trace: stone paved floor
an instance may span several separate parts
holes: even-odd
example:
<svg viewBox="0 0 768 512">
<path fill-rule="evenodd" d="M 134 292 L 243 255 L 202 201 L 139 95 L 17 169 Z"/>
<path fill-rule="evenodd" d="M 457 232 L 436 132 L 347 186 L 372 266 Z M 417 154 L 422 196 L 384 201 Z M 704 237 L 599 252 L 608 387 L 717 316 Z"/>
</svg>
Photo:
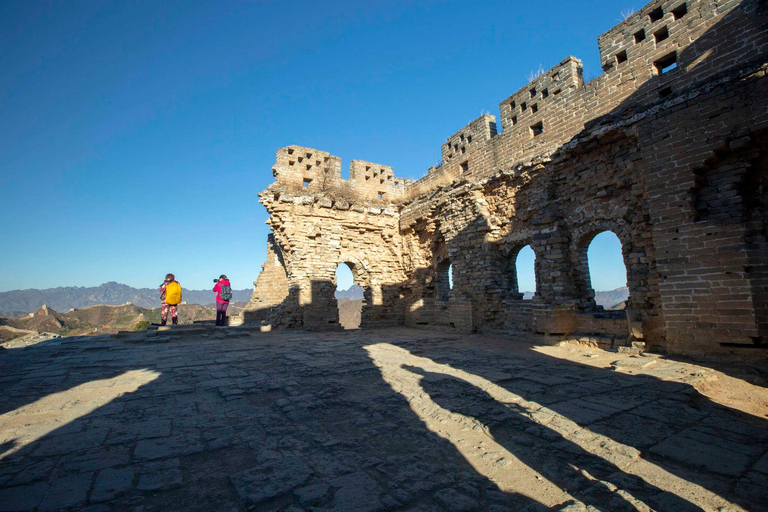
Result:
<svg viewBox="0 0 768 512">
<path fill-rule="evenodd" d="M 232 329 L 158 338 L 167 343 L 134 343 L 107 337 L 56 340 L 0 354 L 0 510 L 256 510 L 435 510 L 742 510 L 768 510 L 768 431 L 765 420 L 731 411 L 696 393 L 690 385 L 647 375 L 632 375 L 552 357 L 524 343 L 509 342 L 491 349 L 481 336 L 466 337 L 405 329 L 336 333 L 263 333 Z"/>
</svg>

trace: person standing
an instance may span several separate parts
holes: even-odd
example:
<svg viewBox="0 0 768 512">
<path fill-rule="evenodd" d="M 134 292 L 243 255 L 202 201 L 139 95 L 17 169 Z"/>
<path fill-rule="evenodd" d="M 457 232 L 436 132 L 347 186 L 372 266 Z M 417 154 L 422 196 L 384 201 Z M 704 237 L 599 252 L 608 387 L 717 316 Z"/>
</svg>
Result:
<svg viewBox="0 0 768 512">
<path fill-rule="evenodd" d="M 216 308 L 217 312 L 215 326 L 226 326 L 226 312 L 232 296 L 231 284 L 226 275 L 222 274 L 218 280 L 217 279 L 212 291 L 216 292 Z"/>
<path fill-rule="evenodd" d="M 165 280 L 159 289 L 161 296 L 161 325 L 166 325 L 169 312 L 171 315 L 173 325 L 178 325 L 177 310 L 178 306 L 181 302 L 182 296 L 182 289 L 180 284 L 175 279 L 175 275 L 170 273 L 166 275 Z"/>
</svg>

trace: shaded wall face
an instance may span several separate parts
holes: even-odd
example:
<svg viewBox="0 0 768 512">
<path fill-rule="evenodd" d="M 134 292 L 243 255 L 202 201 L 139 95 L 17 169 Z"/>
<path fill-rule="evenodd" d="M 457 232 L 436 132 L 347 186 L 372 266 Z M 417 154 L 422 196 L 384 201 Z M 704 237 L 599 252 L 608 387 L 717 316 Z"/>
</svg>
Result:
<svg viewBox="0 0 768 512">
<path fill-rule="evenodd" d="M 765 129 L 755 131 L 754 110 L 764 109 L 768 96 L 759 84 L 748 80 L 735 87 L 731 84 L 715 89 L 698 105 L 671 113 L 665 119 L 643 125 L 643 132 L 661 141 L 644 149 L 648 165 L 647 180 L 651 209 L 660 213 L 654 224 L 653 236 L 657 246 L 660 293 L 666 320 L 668 342 L 673 351 L 716 351 L 729 346 L 749 346 L 764 343 L 766 331 L 765 295 L 766 255 L 768 251 L 765 234 L 764 185 L 767 137 Z M 715 108 L 729 123 L 712 123 L 712 112 Z M 684 132 L 677 128 L 683 123 L 688 127 Z"/>
</svg>

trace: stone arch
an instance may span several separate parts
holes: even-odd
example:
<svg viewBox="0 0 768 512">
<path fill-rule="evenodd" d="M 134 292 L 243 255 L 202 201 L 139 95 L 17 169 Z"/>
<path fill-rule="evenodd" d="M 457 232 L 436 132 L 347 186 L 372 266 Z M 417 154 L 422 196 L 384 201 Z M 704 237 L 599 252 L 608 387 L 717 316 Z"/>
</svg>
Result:
<svg viewBox="0 0 768 512">
<path fill-rule="evenodd" d="M 534 300 L 540 297 L 540 274 L 539 270 L 540 260 L 540 256 L 534 243 L 531 238 L 525 238 L 509 244 L 502 253 L 506 259 L 506 272 L 509 292 L 507 296 L 512 299 L 523 299 L 523 290 L 519 289 L 518 275 L 517 270 L 517 259 L 521 251 L 526 247 L 530 247 L 533 252 L 535 257 L 534 264 L 534 277 L 535 281 Z"/>
<path fill-rule="evenodd" d="M 435 264 L 436 278 L 435 284 L 437 295 L 437 299 L 441 301 L 447 301 L 451 299 L 453 295 L 453 280 L 451 274 L 453 270 L 453 263 L 449 257 L 445 256 Z"/>
<path fill-rule="evenodd" d="M 571 252 L 572 261 L 575 271 L 575 278 L 579 304 L 582 309 L 592 310 L 597 309 L 594 292 L 591 283 L 588 260 L 587 251 L 594 238 L 599 234 L 606 231 L 612 232 L 619 240 L 621 244 L 622 256 L 627 276 L 627 285 L 629 292 L 627 309 L 637 303 L 641 295 L 645 295 L 641 290 L 647 286 L 648 263 L 643 264 L 639 261 L 647 261 L 648 258 L 630 257 L 639 250 L 632 241 L 631 228 L 625 220 L 598 219 L 584 223 L 573 230 Z"/>
<path fill-rule="evenodd" d="M 354 280 L 354 282 L 364 288 L 370 287 L 371 281 L 369 266 L 366 261 L 351 254 L 342 253 L 336 261 L 333 267 L 334 271 L 341 264 L 347 264 L 352 272 Z M 335 275 L 334 278 L 334 285 L 335 281 Z"/>
<path fill-rule="evenodd" d="M 370 267 L 367 261 L 354 255 L 347 253 L 341 253 L 334 266 L 333 284 L 335 289 L 337 285 L 336 280 L 335 271 L 339 265 L 346 264 L 351 270 L 353 277 L 353 282 L 363 288 L 363 297 L 360 326 L 361 329 L 367 327 L 371 309 L 381 303 L 381 291 L 374 281 L 371 277 Z M 338 302 L 336 306 L 338 311 Z"/>
</svg>

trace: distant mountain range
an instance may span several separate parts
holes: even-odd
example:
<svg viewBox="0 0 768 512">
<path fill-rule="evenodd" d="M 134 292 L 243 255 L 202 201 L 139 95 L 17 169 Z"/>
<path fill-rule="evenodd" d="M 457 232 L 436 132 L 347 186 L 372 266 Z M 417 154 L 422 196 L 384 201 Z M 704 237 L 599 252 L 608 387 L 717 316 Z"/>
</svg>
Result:
<svg viewBox="0 0 768 512">
<path fill-rule="evenodd" d="M 595 301 L 597 305 L 609 308 L 616 306 L 627 300 L 629 296 L 629 292 L 627 287 L 622 287 L 608 291 L 595 291 Z M 523 292 L 524 299 L 531 299 L 535 293 L 532 292 Z"/>
<path fill-rule="evenodd" d="M 356 284 L 354 284 L 346 290 L 337 290 L 334 295 L 336 299 L 343 299 L 358 300 L 363 299 L 364 295 L 364 289 Z"/>
<path fill-rule="evenodd" d="M 160 296 L 157 289 L 143 288 L 135 288 L 115 282 L 108 282 L 96 287 L 63 287 L 47 289 L 31 289 L 0 292 L 0 312 L 15 313 L 28 313 L 38 310 L 44 304 L 55 310 L 63 312 L 95 305 L 120 305 L 128 302 L 143 308 L 155 308 L 160 306 Z M 215 294 L 209 290 L 192 290 L 184 288 L 182 297 L 184 302 L 203 305 L 212 304 L 215 299 Z M 245 289 L 243 290 L 233 290 L 233 297 L 232 302 L 249 302 L 253 290 Z M 1 316 L 13 316 L 2 314 Z"/>
</svg>

